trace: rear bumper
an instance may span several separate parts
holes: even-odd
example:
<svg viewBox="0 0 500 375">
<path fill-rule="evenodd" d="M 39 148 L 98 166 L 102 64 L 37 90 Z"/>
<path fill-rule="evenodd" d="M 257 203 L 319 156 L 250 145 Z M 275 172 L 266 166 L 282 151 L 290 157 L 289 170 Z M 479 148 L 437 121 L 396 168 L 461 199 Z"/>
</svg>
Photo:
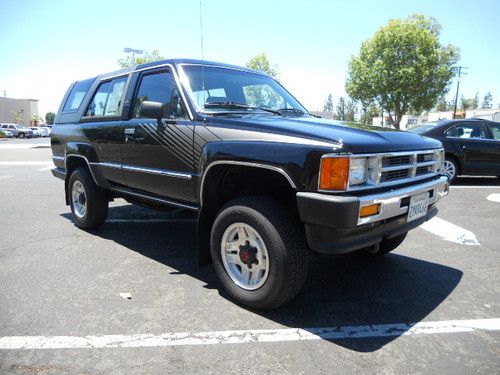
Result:
<svg viewBox="0 0 500 375">
<path fill-rule="evenodd" d="M 436 179 L 415 185 L 382 193 L 363 196 L 329 195 L 325 194 L 301 192 L 297 193 L 297 200 L 300 217 L 305 226 L 307 241 L 310 248 L 316 251 L 324 253 L 345 253 L 378 244 L 385 238 L 391 238 L 417 227 L 437 214 L 437 209 L 435 205 L 440 199 L 448 194 L 448 177 L 441 176 Z M 429 192 L 430 199 L 427 215 L 411 222 L 407 222 L 407 215 L 410 197 L 423 192 Z M 381 204 L 381 209 L 379 214 L 363 218 L 359 217 L 360 208 L 372 204 Z"/>
<path fill-rule="evenodd" d="M 64 180 L 66 179 L 66 171 L 64 169 L 60 168 L 55 168 L 51 169 L 52 174 L 56 177 L 61 179 Z"/>
</svg>

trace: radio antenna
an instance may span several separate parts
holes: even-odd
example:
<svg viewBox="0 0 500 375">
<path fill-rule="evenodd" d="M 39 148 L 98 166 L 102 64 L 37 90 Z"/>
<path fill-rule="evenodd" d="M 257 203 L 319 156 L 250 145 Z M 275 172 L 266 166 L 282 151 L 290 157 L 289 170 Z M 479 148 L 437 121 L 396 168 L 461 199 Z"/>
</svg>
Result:
<svg viewBox="0 0 500 375">
<path fill-rule="evenodd" d="M 200 44 L 201 50 L 202 70 L 202 91 L 203 105 L 205 101 L 206 100 L 205 95 L 204 64 L 204 51 L 203 30 L 203 21 L 202 4 L 202 0 L 199 1 L 200 13 Z"/>
</svg>

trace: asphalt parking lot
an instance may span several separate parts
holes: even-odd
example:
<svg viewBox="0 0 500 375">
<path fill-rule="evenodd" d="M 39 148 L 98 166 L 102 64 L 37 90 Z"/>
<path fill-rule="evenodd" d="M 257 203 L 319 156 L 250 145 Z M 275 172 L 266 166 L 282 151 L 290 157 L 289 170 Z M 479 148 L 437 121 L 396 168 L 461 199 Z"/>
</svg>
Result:
<svg viewBox="0 0 500 375">
<path fill-rule="evenodd" d="M 76 228 L 64 203 L 63 182 L 51 176 L 50 149 L 43 140 L 0 142 L 0 373 L 58 374 L 63 373 L 103 374 L 108 373 L 362 373 L 474 373 L 491 374 L 500 372 L 500 198 L 500 178 L 461 178 L 442 203 L 437 219 L 411 232 L 401 248 L 381 260 L 355 254 L 342 256 L 311 256 L 308 282 L 302 293 L 291 303 L 276 311 L 268 312 L 251 311 L 233 304 L 219 289 L 212 267 L 198 268 L 194 241 L 195 223 L 192 216 L 184 211 L 158 212 L 132 206 L 120 199 L 113 203 L 108 222 L 97 232 L 85 232 Z"/>
</svg>

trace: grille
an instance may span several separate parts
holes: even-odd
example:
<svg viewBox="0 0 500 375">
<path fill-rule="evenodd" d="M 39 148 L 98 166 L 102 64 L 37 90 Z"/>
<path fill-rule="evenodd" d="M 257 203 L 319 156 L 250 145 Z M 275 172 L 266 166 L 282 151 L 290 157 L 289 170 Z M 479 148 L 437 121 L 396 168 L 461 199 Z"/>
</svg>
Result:
<svg viewBox="0 0 500 375">
<path fill-rule="evenodd" d="M 368 179 L 365 184 L 349 186 L 347 190 L 362 190 L 377 187 L 389 186 L 412 182 L 416 180 L 427 178 L 435 176 L 439 173 L 439 167 L 438 163 L 443 155 L 443 149 L 438 150 L 421 151 L 407 152 L 401 152 L 385 154 L 382 153 L 378 154 L 360 155 L 360 157 L 368 157 Z"/>
</svg>

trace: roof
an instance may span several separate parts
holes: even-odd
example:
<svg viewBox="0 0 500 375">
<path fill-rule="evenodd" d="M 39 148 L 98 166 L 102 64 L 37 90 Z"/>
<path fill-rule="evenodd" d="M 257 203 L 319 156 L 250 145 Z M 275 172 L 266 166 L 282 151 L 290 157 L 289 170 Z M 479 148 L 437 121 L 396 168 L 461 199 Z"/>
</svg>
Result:
<svg viewBox="0 0 500 375">
<path fill-rule="evenodd" d="M 136 70 L 169 64 L 176 66 L 182 64 L 191 64 L 220 67 L 237 69 L 246 71 L 254 73 L 264 74 L 264 73 L 250 68 L 234 65 L 204 60 L 190 59 L 182 59 L 167 59 L 158 61 L 135 65 L 136 66 L 129 67 L 111 72 L 105 73 L 91 78 L 98 78 L 98 76 L 100 80 L 110 77 L 122 75 L 130 73 Z"/>
</svg>

